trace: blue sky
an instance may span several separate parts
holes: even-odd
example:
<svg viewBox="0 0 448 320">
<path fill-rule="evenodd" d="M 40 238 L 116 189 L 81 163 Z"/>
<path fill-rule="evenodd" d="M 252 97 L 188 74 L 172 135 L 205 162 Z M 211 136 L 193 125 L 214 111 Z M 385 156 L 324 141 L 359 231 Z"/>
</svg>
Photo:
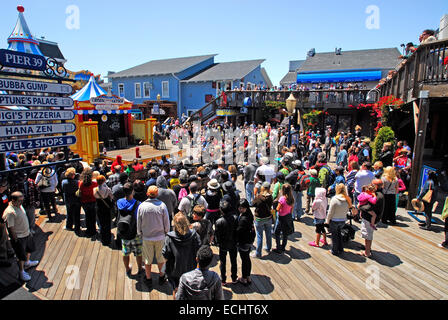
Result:
<svg viewBox="0 0 448 320">
<path fill-rule="evenodd" d="M 276 86 L 288 70 L 288 60 L 305 59 L 308 50 L 315 47 L 317 52 L 333 51 L 336 46 L 346 50 L 397 47 L 409 41 L 418 42 L 418 36 L 424 28 L 437 29 L 443 14 L 448 14 L 448 0 L 417 1 L 379 0 L 317 0 L 311 1 L 294 0 L 272 1 L 262 0 L 228 1 L 192 0 L 188 1 L 94 0 L 2 0 L 2 8 L 0 12 L 0 48 L 7 48 L 7 39 L 17 20 L 17 5 L 22 4 L 25 8 L 25 17 L 34 36 L 58 42 L 67 62 L 66 67 L 73 71 L 88 69 L 97 74 L 106 75 L 108 70 L 119 71 L 151 60 L 217 53 L 216 62 L 256 59 L 266 59 L 263 65 Z M 71 30 L 66 27 L 66 7 L 75 4 L 80 10 L 80 28 Z M 368 5 L 377 5 L 380 11 L 380 29 L 366 29 L 366 20 L 369 15 L 365 12 Z"/>
</svg>

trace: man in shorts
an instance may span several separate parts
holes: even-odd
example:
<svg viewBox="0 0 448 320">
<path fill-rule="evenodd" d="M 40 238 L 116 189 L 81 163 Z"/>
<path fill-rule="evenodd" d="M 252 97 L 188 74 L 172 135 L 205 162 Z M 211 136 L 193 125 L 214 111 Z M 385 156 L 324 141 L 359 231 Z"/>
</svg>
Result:
<svg viewBox="0 0 448 320">
<path fill-rule="evenodd" d="M 142 253 L 143 241 L 140 235 L 137 234 L 136 217 L 138 209 L 141 203 L 134 198 L 134 191 L 132 183 L 124 183 L 123 189 L 125 196 L 117 201 L 117 206 L 119 213 L 119 221 L 117 227 L 117 232 L 121 239 L 122 246 L 123 260 L 127 274 L 130 278 L 132 270 L 130 264 L 130 254 L 133 253 L 136 258 L 138 267 L 138 274 L 140 275 L 144 274 L 142 259 Z"/>
<path fill-rule="evenodd" d="M 38 265 L 39 261 L 34 261 L 30 260 L 30 256 L 33 251 L 35 251 L 35 246 L 32 234 L 31 234 L 27 215 L 22 205 L 24 200 L 24 195 L 20 192 L 15 192 L 11 194 L 11 201 L 9 205 L 5 210 L 2 218 L 6 221 L 11 242 L 13 248 L 19 261 L 19 276 L 22 281 L 31 281 L 31 276 L 24 270 Z"/>
<path fill-rule="evenodd" d="M 147 194 L 149 198 L 139 206 L 137 213 L 137 234 L 141 236 L 143 240 L 143 257 L 145 261 L 146 282 L 148 286 L 152 286 L 151 267 L 154 257 L 156 258 L 159 272 L 159 285 L 163 285 L 167 278 L 165 273 L 161 271 L 165 263 L 162 253 L 162 249 L 164 244 L 164 240 L 166 235 L 170 229 L 169 214 L 166 205 L 158 199 L 158 190 L 157 186 L 150 186 L 148 189 Z"/>
</svg>

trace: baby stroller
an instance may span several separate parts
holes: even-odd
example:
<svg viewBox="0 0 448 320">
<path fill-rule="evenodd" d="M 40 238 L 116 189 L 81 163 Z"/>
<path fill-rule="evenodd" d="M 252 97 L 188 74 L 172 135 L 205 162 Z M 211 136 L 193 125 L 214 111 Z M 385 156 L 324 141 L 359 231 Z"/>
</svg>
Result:
<svg viewBox="0 0 448 320">
<path fill-rule="evenodd" d="M 349 221 L 349 223 L 346 223 L 343 227 L 341 231 L 342 239 L 345 244 L 351 240 L 354 240 L 356 231 L 352 224 L 352 221 L 353 217 L 351 214 L 347 214 L 347 218 Z"/>
</svg>

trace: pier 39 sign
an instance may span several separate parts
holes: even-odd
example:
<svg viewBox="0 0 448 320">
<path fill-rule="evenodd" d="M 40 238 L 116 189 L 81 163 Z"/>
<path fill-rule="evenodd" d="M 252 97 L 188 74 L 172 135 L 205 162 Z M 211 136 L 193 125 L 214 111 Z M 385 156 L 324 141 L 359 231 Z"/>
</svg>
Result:
<svg viewBox="0 0 448 320">
<path fill-rule="evenodd" d="M 43 71 L 47 69 L 47 63 L 45 57 L 38 55 L 8 50 L 0 49 L 0 64 L 3 66 L 10 67 L 27 69 Z"/>
</svg>

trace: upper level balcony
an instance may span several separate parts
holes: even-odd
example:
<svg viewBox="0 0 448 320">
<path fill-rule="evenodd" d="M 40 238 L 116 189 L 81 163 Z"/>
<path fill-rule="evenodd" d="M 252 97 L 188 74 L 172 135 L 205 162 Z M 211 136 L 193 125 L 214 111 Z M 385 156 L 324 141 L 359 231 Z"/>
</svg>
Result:
<svg viewBox="0 0 448 320">
<path fill-rule="evenodd" d="M 392 95 L 403 100 L 406 104 L 420 98 L 420 91 L 428 91 L 430 98 L 439 98 L 448 97 L 448 40 L 442 40 L 420 45 L 417 49 L 408 59 L 404 60 L 397 70 L 390 76 L 386 80 L 382 80 L 376 90 L 376 98 Z"/>
</svg>

